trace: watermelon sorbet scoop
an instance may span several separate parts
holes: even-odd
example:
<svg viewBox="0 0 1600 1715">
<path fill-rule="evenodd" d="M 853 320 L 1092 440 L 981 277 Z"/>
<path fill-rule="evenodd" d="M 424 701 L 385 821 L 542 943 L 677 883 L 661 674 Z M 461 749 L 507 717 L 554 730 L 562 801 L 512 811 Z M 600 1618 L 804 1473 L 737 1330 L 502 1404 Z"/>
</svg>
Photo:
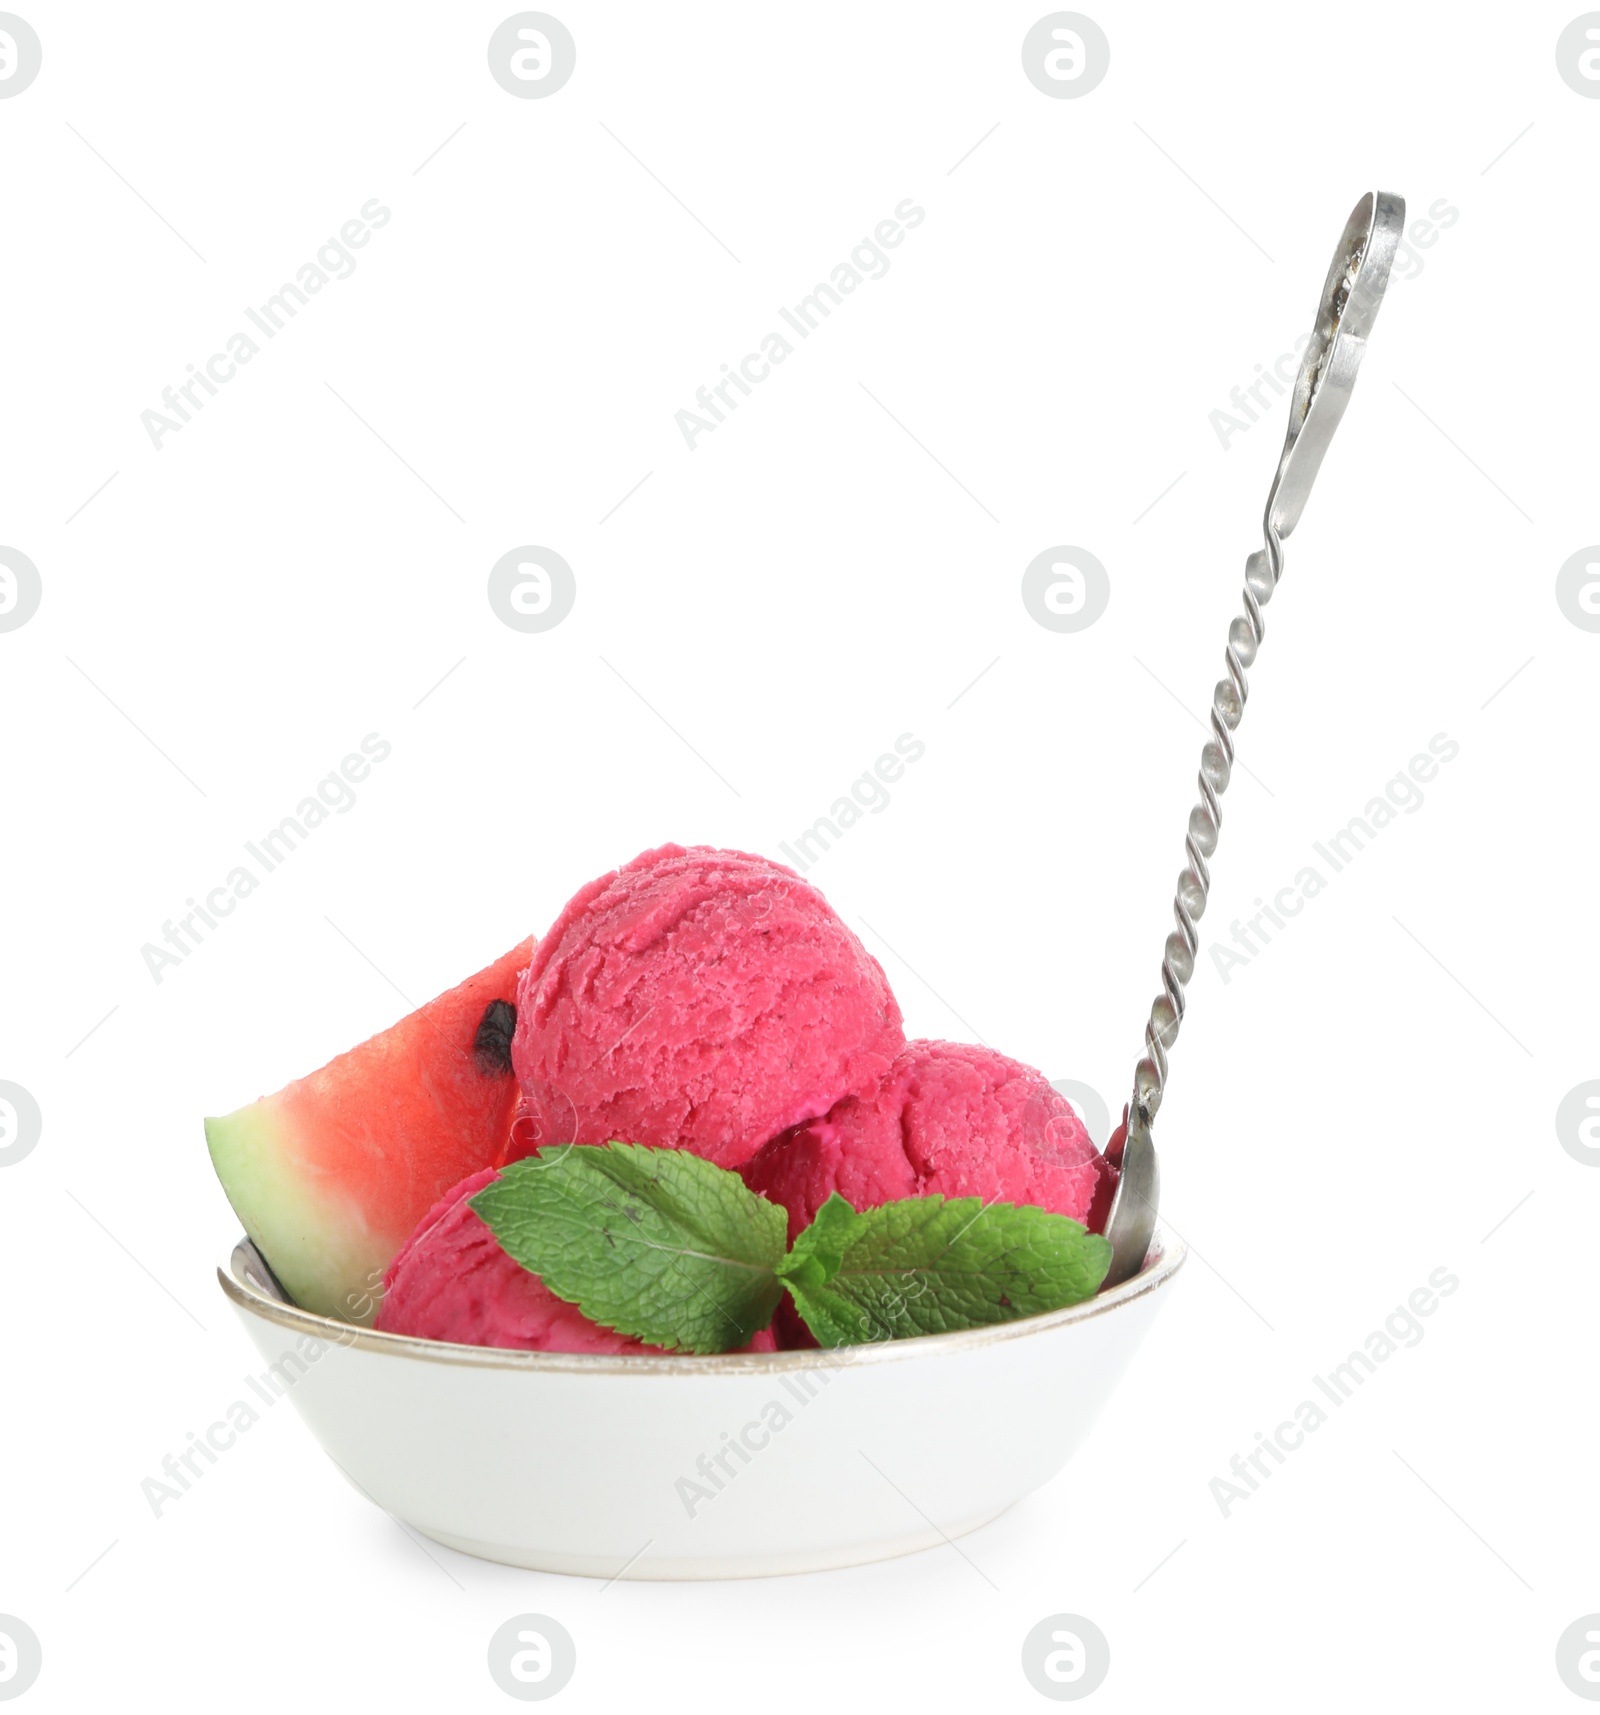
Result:
<svg viewBox="0 0 1600 1715">
<path fill-rule="evenodd" d="M 835 1191 L 859 1211 L 904 1198 L 938 1194 L 1036 1206 L 1076 1220 L 1092 1231 L 1102 1231 L 1115 1185 L 1115 1167 L 1095 1148 L 1077 1114 L 1042 1074 L 988 1048 L 954 1042 L 919 1040 L 907 1043 L 876 1090 L 844 1099 L 825 1115 L 772 1140 L 742 1170 L 747 1184 L 788 1211 L 791 1241 Z"/>
<path fill-rule="evenodd" d="M 1091 1232 L 1103 1232 L 1116 1182 L 1116 1169 L 1095 1147 L 1075 1112 L 1042 1074 L 986 1047 L 918 1039 L 907 1044 L 880 1085 L 864 1096 L 849 1096 L 823 1116 L 773 1139 L 741 1169 L 748 1186 L 786 1209 L 791 1243 L 835 1191 L 860 1212 L 900 1199 L 931 1195 L 1033 1205 L 1078 1221 Z M 786 1294 L 773 1323 L 780 1349 L 807 1348 L 818 1344 Z"/>
<path fill-rule="evenodd" d="M 539 1278 L 504 1251 L 487 1225 L 470 1206 L 469 1199 L 500 1176 L 493 1167 L 474 1173 L 449 1190 L 429 1211 L 388 1269 L 384 1282 L 384 1295 L 375 1326 L 383 1332 L 475 1345 L 536 1351 L 598 1354 L 649 1353 L 663 1349 L 594 1324 L 577 1306 L 555 1297 Z M 762 1329 L 743 1351 L 771 1351 L 776 1347 L 773 1332 Z"/>
<path fill-rule="evenodd" d="M 657 1147 L 684 1147 L 724 1168 L 739 1168 L 770 1139 L 874 1088 L 904 1043 L 901 1015 L 882 969 L 814 887 L 780 864 L 736 851 L 666 845 L 587 885 L 571 900 L 537 948 L 520 984 L 512 1060 L 523 1095 L 513 1133 L 512 1157 L 562 1143 L 597 1144 L 616 1139 Z"/>
</svg>

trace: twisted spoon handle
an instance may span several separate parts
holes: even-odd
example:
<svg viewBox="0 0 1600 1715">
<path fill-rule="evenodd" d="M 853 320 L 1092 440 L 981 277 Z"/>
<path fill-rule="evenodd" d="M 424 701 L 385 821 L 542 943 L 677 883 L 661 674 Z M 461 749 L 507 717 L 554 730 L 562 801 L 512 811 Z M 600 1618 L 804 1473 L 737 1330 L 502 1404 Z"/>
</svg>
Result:
<svg viewBox="0 0 1600 1715">
<path fill-rule="evenodd" d="M 1160 1106 L 1167 1075 L 1167 1051 L 1176 1040 L 1184 1013 L 1186 985 L 1191 981 L 1199 944 L 1198 925 L 1208 903 L 1211 879 L 1207 861 L 1215 852 L 1221 825 L 1220 799 L 1230 783 L 1234 759 L 1232 733 L 1240 724 L 1248 696 L 1246 669 L 1252 665 L 1265 634 L 1261 609 L 1269 602 L 1283 569 L 1282 542 L 1269 520 L 1264 530 L 1265 548 L 1248 556 L 1243 597 L 1244 613 L 1231 623 L 1225 655 L 1227 676 L 1215 685 L 1210 716 L 1213 736 L 1202 749 L 1198 782 L 1200 798 L 1190 814 L 1185 845 L 1188 864 L 1178 878 L 1173 907 L 1177 928 L 1167 936 L 1162 965 L 1163 993 L 1153 1002 L 1145 1031 L 1146 1055 L 1136 1066 L 1132 1107 L 1138 1121 L 1146 1130 Z"/>
<path fill-rule="evenodd" d="M 1159 1195 L 1159 1168 L 1150 1132 L 1168 1077 L 1167 1053 L 1178 1036 L 1199 943 L 1198 925 L 1208 903 L 1211 880 L 1207 861 L 1215 852 L 1221 824 L 1220 800 L 1230 781 L 1234 759 L 1232 734 L 1241 721 L 1248 694 L 1247 674 L 1265 634 L 1262 613 L 1283 572 L 1283 541 L 1297 525 L 1318 470 L 1346 405 L 1396 254 L 1406 212 L 1403 198 L 1377 191 L 1361 198 L 1346 224 L 1327 274 L 1314 328 L 1293 391 L 1287 435 L 1262 522 L 1264 546 L 1247 559 L 1242 616 L 1231 622 L 1226 653 L 1227 676 L 1214 688 L 1210 737 L 1202 751 L 1199 776 L 1200 801 L 1190 813 L 1186 842 L 1187 866 L 1179 876 L 1173 907 L 1177 928 L 1167 936 L 1162 966 L 1163 993 L 1153 1002 L 1145 1032 L 1146 1055 L 1137 1063 L 1127 1122 L 1106 1148 L 1119 1176 L 1104 1231 L 1113 1252 L 1104 1285 L 1115 1286 L 1141 1269 L 1154 1228 Z"/>
</svg>

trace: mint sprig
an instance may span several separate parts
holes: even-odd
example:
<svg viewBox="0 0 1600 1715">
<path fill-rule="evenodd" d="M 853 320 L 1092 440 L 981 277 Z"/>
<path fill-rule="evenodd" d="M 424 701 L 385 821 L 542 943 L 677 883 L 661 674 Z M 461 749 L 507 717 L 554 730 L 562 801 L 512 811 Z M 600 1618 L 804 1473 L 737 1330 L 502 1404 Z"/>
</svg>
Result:
<svg viewBox="0 0 1600 1715">
<path fill-rule="evenodd" d="M 507 1253 L 594 1322 L 668 1349 L 704 1353 L 732 1351 L 769 1323 L 785 1288 L 821 1346 L 835 1347 L 1001 1323 L 1078 1303 L 1094 1296 L 1110 1264 L 1110 1245 L 1075 1221 L 1031 1206 L 932 1196 L 901 1200 L 860 1213 L 835 1192 L 785 1253 L 785 1211 L 748 1189 L 739 1176 L 683 1151 L 616 1143 L 549 1147 L 511 1166 L 470 1201 Z"/>
<path fill-rule="evenodd" d="M 785 1211 L 750 1192 L 737 1176 L 685 1151 L 612 1143 L 602 1146 L 554 1146 L 509 1166 L 469 1202 L 508 1253 L 596 1323 L 669 1349 L 703 1353 L 731 1351 L 769 1324 L 782 1295 L 775 1271 L 785 1252 Z"/>
<path fill-rule="evenodd" d="M 823 1346 L 838 1346 L 997 1324 L 1083 1301 L 1095 1293 L 1109 1266 L 1110 1245 L 1074 1221 L 1032 1206 L 937 1196 L 899 1200 L 859 1214 L 835 1192 L 777 1269 L 804 1320 Z"/>
</svg>

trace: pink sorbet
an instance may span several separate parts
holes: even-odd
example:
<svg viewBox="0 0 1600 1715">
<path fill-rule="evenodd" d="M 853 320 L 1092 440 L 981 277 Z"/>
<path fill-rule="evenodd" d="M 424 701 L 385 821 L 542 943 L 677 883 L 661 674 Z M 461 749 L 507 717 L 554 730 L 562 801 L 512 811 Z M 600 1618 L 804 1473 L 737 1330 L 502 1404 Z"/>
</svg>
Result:
<svg viewBox="0 0 1600 1715">
<path fill-rule="evenodd" d="M 846 1098 L 825 1116 L 771 1140 L 741 1171 L 750 1187 L 788 1210 L 791 1243 L 835 1190 L 859 1211 L 904 1198 L 934 1194 L 1036 1205 L 1102 1231 L 1115 1185 L 1116 1170 L 1095 1148 L 1076 1113 L 1040 1073 L 985 1047 L 920 1039 L 906 1044 L 881 1085 L 867 1096 Z M 812 1347 L 817 1344 L 786 1293 L 774 1322 L 780 1348 Z"/>
<path fill-rule="evenodd" d="M 659 1352 L 663 1349 L 596 1325 L 574 1305 L 560 1299 L 502 1249 L 489 1228 L 469 1205 L 468 1199 L 499 1177 L 499 1169 L 487 1168 L 458 1183 L 433 1206 L 391 1264 L 384 1280 L 384 1299 L 374 1326 L 385 1332 L 465 1344 L 549 1352 L 617 1354 Z M 772 1351 L 775 1343 L 771 1330 L 762 1330 L 743 1350 Z"/>
<path fill-rule="evenodd" d="M 1077 1115 L 1042 1074 L 985 1047 L 921 1039 L 907 1044 L 876 1091 L 842 1101 L 824 1117 L 772 1140 L 742 1171 L 749 1186 L 788 1209 L 791 1241 L 835 1190 L 860 1211 L 897 1199 L 933 1194 L 1035 1205 L 1100 1230 L 1108 1212 L 1116 1171 L 1095 1148 Z"/>
<path fill-rule="evenodd" d="M 740 852 L 666 845 L 587 885 L 566 906 L 522 975 L 512 1058 L 524 1096 L 511 1140 L 513 1159 L 548 1144 L 623 1141 L 659 1147 L 684 1147 L 723 1167 L 738 1168 L 777 1133 L 828 1113 L 843 1098 L 872 1090 L 904 1043 L 901 1016 L 882 969 L 814 888 L 784 866 Z"/>
</svg>

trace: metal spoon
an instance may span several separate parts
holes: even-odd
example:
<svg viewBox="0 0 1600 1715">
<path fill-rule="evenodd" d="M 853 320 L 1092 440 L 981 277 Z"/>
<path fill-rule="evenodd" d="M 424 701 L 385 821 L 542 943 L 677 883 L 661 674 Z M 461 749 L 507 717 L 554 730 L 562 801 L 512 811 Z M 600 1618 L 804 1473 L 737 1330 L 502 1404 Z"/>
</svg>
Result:
<svg viewBox="0 0 1600 1715">
<path fill-rule="evenodd" d="M 1246 676 L 1265 633 L 1261 615 L 1283 572 L 1282 540 L 1295 528 L 1348 399 L 1384 292 L 1404 225 L 1405 200 L 1388 192 L 1370 192 L 1361 199 L 1346 223 L 1325 282 L 1314 329 L 1293 390 L 1288 431 L 1263 519 L 1264 546 L 1247 559 L 1243 615 L 1231 623 L 1226 652 L 1227 677 L 1215 687 L 1211 716 L 1213 738 L 1203 747 L 1199 777 L 1200 801 L 1190 813 L 1186 843 L 1188 865 L 1178 878 L 1174 907 L 1178 928 L 1167 937 L 1162 967 L 1163 994 L 1154 1001 L 1145 1032 L 1147 1055 L 1138 1062 L 1127 1118 L 1105 1152 L 1120 1171 L 1105 1231 L 1113 1250 L 1105 1287 L 1117 1285 L 1142 1269 L 1156 1223 L 1160 1173 L 1150 1131 L 1165 1089 L 1168 1051 L 1177 1037 L 1199 942 L 1197 924 L 1206 907 L 1211 879 L 1207 862 L 1215 850 L 1221 821 L 1219 801 L 1229 782 L 1234 755 L 1231 734 L 1240 722 L 1248 694 Z"/>
</svg>

